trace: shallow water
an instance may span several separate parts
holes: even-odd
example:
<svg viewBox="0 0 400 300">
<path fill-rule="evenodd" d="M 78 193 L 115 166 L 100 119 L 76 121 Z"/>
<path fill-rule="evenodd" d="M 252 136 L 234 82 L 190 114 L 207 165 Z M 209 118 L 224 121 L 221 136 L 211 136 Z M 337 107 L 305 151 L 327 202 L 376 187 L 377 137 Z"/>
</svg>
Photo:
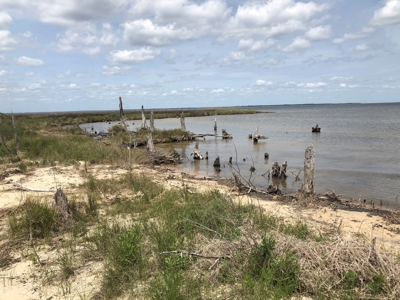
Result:
<svg viewBox="0 0 400 300">
<path fill-rule="evenodd" d="M 200 161 L 186 160 L 180 169 L 193 174 L 217 175 L 212 165 L 216 156 L 220 156 L 222 167 L 219 176 L 232 178 L 232 168 L 228 164 L 229 156 L 233 156 L 235 170 L 239 169 L 242 176 L 257 185 L 266 188 L 268 184 L 268 179 L 262 176 L 276 160 L 280 163 L 286 160 L 288 164 L 288 178 L 282 182 L 280 188 L 286 192 L 292 192 L 301 188 L 301 182 L 295 182 L 290 170 L 296 173 L 303 168 L 305 148 L 313 143 L 315 152 L 316 184 L 317 193 L 332 190 L 347 198 L 372 200 L 377 203 L 381 200 L 386 205 L 399 207 L 396 197 L 400 194 L 400 103 L 391 104 L 347 104 L 325 105 L 268 106 L 253 107 L 257 110 L 272 113 L 245 115 L 217 116 L 219 135 L 223 128 L 233 135 L 233 139 L 225 140 L 213 136 L 198 140 L 200 152 L 204 155 L 207 150 L 211 159 Z M 197 133 L 213 133 L 214 116 L 185 118 L 187 130 Z M 174 147 L 182 157 L 189 157 L 196 142 L 183 142 L 165 145 L 156 145 L 160 148 Z M 180 127 L 179 119 L 154 120 L 157 129 L 170 129 Z M 254 133 L 258 125 L 259 133 L 270 137 L 255 144 L 247 136 Z M 95 130 L 106 130 L 109 125 L 104 123 L 96 123 Z M 317 124 L 322 128 L 320 133 L 311 133 L 311 127 Z M 249 170 L 254 163 L 256 170 L 252 175 Z M 269 160 L 264 159 L 264 152 L 269 152 Z M 89 124 L 82 125 L 90 131 Z M 138 127 L 141 121 L 136 121 Z"/>
</svg>

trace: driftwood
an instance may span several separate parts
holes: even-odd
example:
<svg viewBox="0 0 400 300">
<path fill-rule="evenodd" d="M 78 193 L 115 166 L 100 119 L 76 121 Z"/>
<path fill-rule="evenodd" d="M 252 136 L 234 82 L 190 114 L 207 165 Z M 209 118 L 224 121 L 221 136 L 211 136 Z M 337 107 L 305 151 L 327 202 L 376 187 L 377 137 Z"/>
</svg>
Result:
<svg viewBox="0 0 400 300">
<path fill-rule="evenodd" d="M 52 189 L 48 189 L 34 188 L 28 187 L 16 182 L 13 183 L 13 185 L 18 188 L 17 189 L 26 191 L 39 192 L 53 192 L 57 190 L 53 188 Z"/>
<path fill-rule="evenodd" d="M 150 153 L 150 156 L 152 160 L 152 163 L 156 165 L 167 164 L 178 164 L 182 162 L 182 160 L 179 154 L 174 149 L 173 151 L 166 154 L 160 154 L 157 152 Z"/>
<path fill-rule="evenodd" d="M 295 181 L 300 181 L 301 179 L 300 180 L 299 176 L 301 172 L 301 170 L 299 170 L 299 173 L 298 171 L 297 176 L 292 170 L 291 172 L 295 178 Z"/>
<path fill-rule="evenodd" d="M 198 143 L 196 143 L 193 151 L 190 155 L 191 157 L 193 154 L 193 159 L 198 160 L 202 160 L 203 158 L 202 154 L 200 152 L 198 147 Z"/>
<path fill-rule="evenodd" d="M 56 206 L 60 208 L 64 220 L 67 220 L 72 218 L 72 213 L 69 208 L 67 198 L 63 192 L 63 191 L 60 187 L 56 192 L 53 198 L 54 198 Z"/>
</svg>

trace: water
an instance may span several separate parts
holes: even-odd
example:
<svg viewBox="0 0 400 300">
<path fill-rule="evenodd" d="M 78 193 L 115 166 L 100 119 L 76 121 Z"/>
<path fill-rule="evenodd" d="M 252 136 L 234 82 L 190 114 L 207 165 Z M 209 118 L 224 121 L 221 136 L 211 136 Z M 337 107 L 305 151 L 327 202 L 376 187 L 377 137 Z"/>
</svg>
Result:
<svg viewBox="0 0 400 300">
<path fill-rule="evenodd" d="M 330 189 L 346 198 L 373 200 L 376 204 L 380 200 L 392 207 L 399 207 L 396 198 L 400 193 L 400 102 L 389 104 L 353 104 L 274 106 L 262 106 L 253 108 L 268 113 L 245 115 L 217 116 L 218 134 L 223 128 L 233 135 L 233 139 L 225 140 L 213 136 L 198 140 L 200 152 L 204 155 L 208 150 L 210 161 L 195 161 L 191 158 L 179 167 L 184 171 L 192 174 L 217 175 L 230 178 L 234 170 L 227 164 L 231 155 L 235 163 L 233 168 L 240 171 L 241 175 L 258 186 L 266 188 L 268 184 L 268 179 L 262 176 L 276 160 L 280 163 L 286 160 L 288 164 L 288 178 L 279 185 L 284 192 L 293 192 L 301 188 L 301 182 L 295 182 L 290 170 L 296 173 L 303 168 L 305 150 L 309 145 L 314 144 L 316 167 L 316 192 L 324 192 Z M 197 133 L 213 133 L 214 116 L 186 118 L 186 126 L 189 131 Z M 184 157 L 189 157 L 196 142 L 183 142 L 165 145 L 156 145 L 160 148 L 173 148 Z M 160 129 L 172 129 L 180 126 L 179 119 L 155 120 L 155 126 Z M 268 140 L 261 140 L 255 144 L 247 136 L 254 133 L 258 125 L 260 134 L 268 136 Z M 216 173 L 212 165 L 218 154 L 222 165 L 220 174 Z M 311 127 L 317 124 L 322 128 L 320 133 L 311 133 Z M 252 175 L 249 170 L 252 165 L 257 169 Z M 269 160 L 264 159 L 264 152 L 269 152 Z M 136 121 L 138 126 L 141 121 Z"/>
</svg>

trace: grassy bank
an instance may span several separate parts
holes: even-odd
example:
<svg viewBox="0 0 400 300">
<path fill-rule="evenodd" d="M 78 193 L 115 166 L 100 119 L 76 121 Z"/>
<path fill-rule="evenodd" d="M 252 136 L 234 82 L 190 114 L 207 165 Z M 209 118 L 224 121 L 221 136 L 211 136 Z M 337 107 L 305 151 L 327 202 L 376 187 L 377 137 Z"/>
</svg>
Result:
<svg viewBox="0 0 400 300">
<path fill-rule="evenodd" d="M 191 191 L 188 183 L 183 182 L 182 188 L 167 189 L 152 178 L 129 173 L 118 178 L 99 180 L 88 174 L 85 183 L 68 196 L 73 217 L 69 222 L 62 221 L 60 212 L 54 206 L 47 204 L 53 199 L 30 197 L 8 215 L 7 230 L 2 246 L 9 251 L 1 253 L 0 267 L 5 268 L 10 262 L 7 255 L 20 251 L 35 263 L 43 257 L 50 257 L 39 269 L 40 289 L 57 286 L 62 296 L 69 299 L 77 296 L 74 292 L 80 280 L 92 275 L 84 270 L 93 264 L 99 264 L 97 281 L 91 284 L 96 287 L 90 294 L 80 294 L 80 299 L 289 299 L 306 296 L 314 299 L 397 299 L 400 295 L 397 276 L 400 269 L 399 262 L 370 245 L 355 240 L 346 242 L 337 238 L 336 233 L 323 235 L 311 231 L 305 223 L 289 221 L 264 212 L 256 205 L 241 204 L 240 198 L 235 200 L 215 190 L 201 193 Z M 32 237 L 37 256 L 29 244 Z"/>
</svg>

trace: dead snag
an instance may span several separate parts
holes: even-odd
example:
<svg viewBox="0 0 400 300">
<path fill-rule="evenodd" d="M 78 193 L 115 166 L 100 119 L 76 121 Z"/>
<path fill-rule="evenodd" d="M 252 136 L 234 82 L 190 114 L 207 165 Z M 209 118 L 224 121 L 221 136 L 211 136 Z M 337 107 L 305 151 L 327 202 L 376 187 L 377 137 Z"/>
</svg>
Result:
<svg viewBox="0 0 400 300">
<path fill-rule="evenodd" d="M 146 119 L 144 111 L 144 107 L 143 104 L 141 108 L 142 112 L 142 124 L 140 128 L 138 129 L 143 130 L 144 130 L 148 128 L 146 123 Z"/>
<path fill-rule="evenodd" d="M 154 115 L 153 111 L 151 111 L 150 120 L 150 130 L 153 131 L 154 131 L 155 127 L 154 129 Z"/>
<path fill-rule="evenodd" d="M 272 166 L 272 169 L 271 174 L 272 178 L 279 178 L 280 172 L 280 166 L 278 162 L 274 162 Z"/>
<path fill-rule="evenodd" d="M 218 155 L 213 164 L 213 167 L 218 168 L 220 167 L 220 159 Z"/>
<path fill-rule="evenodd" d="M 281 167 L 280 178 L 284 178 L 283 179 L 287 178 L 286 172 L 287 166 L 287 161 L 285 161 L 282 165 Z"/>
<path fill-rule="evenodd" d="M 200 152 L 198 146 L 198 142 L 197 144 L 196 142 L 195 147 L 193 151 L 190 155 L 191 157 L 193 154 L 193 159 L 198 160 L 202 160 L 203 158 L 202 154 Z"/>
<path fill-rule="evenodd" d="M 54 196 L 55 204 L 61 211 L 64 220 L 68 220 L 72 218 L 72 213 L 69 208 L 67 198 L 63 192 L 64 191 L 60 188 L 58 188 Z"/>
<path fill-rule="evenodd" d="M 314 170 L 315 164 L 314 149 L 312 144 L 311 146 L 307 147 L 306 152 L 305 150 L 304 169 L 304 181 L 303 186 L 302 188 L 304 192 L 313 194 L 314 193 L 315 193 Z"/>
<path fill-rule="evenodd" d="M 186 131 L 185 120 L 184 113 L 182 109 L 180 119 L 181 129 L 181 130 Z"/>
<path fill-rule="evenodd" d="M 155 153 L 155 150 L 153 141 L 152 137 L 152 133 L 149 133 L 147 136 L 147 151 L 151 153 Z"/>
</svg>

